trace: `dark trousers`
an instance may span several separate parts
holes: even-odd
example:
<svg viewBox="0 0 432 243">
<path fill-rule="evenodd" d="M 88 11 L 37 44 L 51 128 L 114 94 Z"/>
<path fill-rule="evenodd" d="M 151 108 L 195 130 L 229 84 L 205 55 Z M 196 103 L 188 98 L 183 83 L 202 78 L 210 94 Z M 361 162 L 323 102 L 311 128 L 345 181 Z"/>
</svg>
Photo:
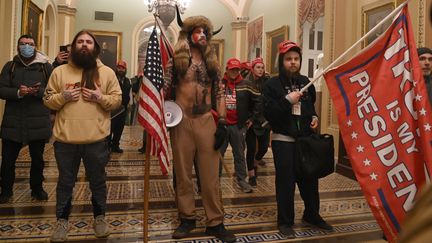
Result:
<svg viewBox="0 0 432 243">
<path fill-rule="evenodd" d="M 275 167 L 276 175 L 275 183 L 276 185 L 276 194 L 278 218 L 277 221 L 279 225 L 283 225 L 292 226 L 294 223 L 294 204 L 295 182 L 298 185 L 301 197 L 304 200 L 305 210 L 302 217 L 312 220 L 319 215 L 319 202 L 318 183 L 318 179 L 296 179 L 294 169 L 294 152 L 295 146 L 294 142 L 272 141 L 272 147 Z"/>
<path fill-rule="evenodd" d="M 104 215 L 106 211 L 106 203 L 107 193 L 105 167 L 109 160 L 109 155 L 108 142 L 105 140 L 99 142 L 88 144 L 69 144 L 56 141 L 54 144 L 54 151 L 59 173 L 56 191 L 56 217 L 59 218 L 68 219 L 71 209 L 72 194 L 82 158 L 85 169 L 86 177 L 89 182 L 92 196 L 93 213 L 95 217 L 99 215 Z"/>
<path fill-rule="evenodd" d="M 13 185 L 15 178 L 15 164 L 20 151 L 23 146 L 23 143 L 11 141 L 12 140 L 2 139 L 2 160 L 0 176 L 1 176 L 1 184 L 2 192 L 12 194 Z M 37 140 L 28 142 L 29 149 L 31 158 L 30 181 L 30 188 L 33 190 L 42 190 L 42 183 L 44 179 L 43 173 L 44 165 L 43 155 L 45 144 L 45 139 L 41 140 Z"/>
<path fill-rule="evenodd" d="M 261 160 L 264 156 L 268 150 L 270 135 L 270 131 L 269 129 L 265 129 L 264 134 L 257 136 L 254 131 L 253 127 L 252 127 L 247 130 L 246 137 L 246 142 L 247 150 L 246 155 L 247 167 L 249 171 L 254 169 L 254 160 Z M 258 150 L 256 144 L 258 140 Z"/>
<path fill-rule="evenodd" d="M 220 153 L 221 153 L 223 158 L 229 143 L 231 145 L 234 161 L 234 167 L 236 176 L 238 181 L 245 181 L 247 176 L 245 157 L 244 153 L 245 147 L 245 139 L 246 127 L 239 128 L 237 125 L 227 125 L 227 136 L 225 140 L 220 149 Z M 221 174 L 221 167 L 220 165 L 219 170 Z"/>
<path fill-rule="evenodd" d="M 111 122 L 111 131 L 110 136 L 111 146 L 115 148 L 119 147 L 121 136 L 124 129 L 127 113 L 128 112 L 124 111 L 117 116 L 112 119 Z"/>
</svg>

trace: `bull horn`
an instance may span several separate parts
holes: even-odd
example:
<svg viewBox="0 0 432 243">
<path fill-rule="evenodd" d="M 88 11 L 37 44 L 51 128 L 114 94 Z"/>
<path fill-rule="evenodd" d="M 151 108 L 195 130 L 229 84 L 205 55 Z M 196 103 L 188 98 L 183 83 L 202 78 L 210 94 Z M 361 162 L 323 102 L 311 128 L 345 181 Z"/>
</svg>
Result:
<svg viewBox="0 0 432 243">
<path fill-rule="evenodd" d="M 177 20 L 177 22 L 180 28 L 182 28 L 183 24 L 183 22 L 181 18 L 180 12 L 178 6 L 176 5 Z"/>
<path fill-rule="evenodd" d="M 213 36 L 217 35 L 222 29 L 223 28 L 223 24 L 219 29 L 213 32 Z"/>
</svg>

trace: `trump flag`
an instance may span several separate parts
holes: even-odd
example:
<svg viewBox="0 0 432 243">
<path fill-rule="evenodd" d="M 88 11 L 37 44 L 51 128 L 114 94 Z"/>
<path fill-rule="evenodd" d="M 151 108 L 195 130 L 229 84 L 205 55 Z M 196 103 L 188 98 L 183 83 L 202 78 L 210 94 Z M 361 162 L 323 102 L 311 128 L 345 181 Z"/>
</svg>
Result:
<svg viewBox="0 0 432 243">
<path fill-rule="evenodd" d="M 387 31 L 367 48 L 346 63 L 324 74 L 328 88 L 338 115 L 340 130 L 344 144 L 357 179 L 376 219 L 389 241 L 395 241 L 406 213 L 412 208 L 421 188 L 429 177 L 431 171 L 432 155 L 432 115 L 421 68 L 420 68 L 408 10 L 406 5 Z"/>
</svg>

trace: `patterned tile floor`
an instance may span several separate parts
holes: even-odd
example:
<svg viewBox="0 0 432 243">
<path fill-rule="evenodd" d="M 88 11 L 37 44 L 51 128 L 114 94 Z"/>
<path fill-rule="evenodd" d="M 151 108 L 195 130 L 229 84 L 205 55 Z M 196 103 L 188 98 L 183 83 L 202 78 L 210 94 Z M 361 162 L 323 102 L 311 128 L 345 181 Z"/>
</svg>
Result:
<svg viewBox="0 0 432 243">
<path fill-rule="evenodd" d="M 267 166 L 259 168 L 258 187 L 250 194 L 242 193 L 233 179 L 232 174 L 234 170 L 230 151 L 226 153 L 226 164 L 221 180 L 221 184 L 225 208 L 225 224 L 238 235 L 238 242 L 381 242 L 382 232 L 374 219 L 357 183 L 336 173 L 320 180 L 321 215 L 336 228 L 334 232 L 326 232 L 304 225 L 300 219 L 304 207 L 297 191 L 295 200 L 296 218 L 295 230 L 297 238 L 288 240 L 278 233 L 276 226 L 276 210 L 274 182 L 274 169 L 270 149 L 265 158 Z M 140 127 L 126 127 L 120 145 L 126 152 L 122 154 L 112 154 L 110 162 L 107 167 L 108 183 L 108 212 L 107 217 L 112 233 L 108 239 L 96 239 L 93 234 L 92 225 L 92 213 L 89 188 L 85 179 L 84 168 L 80 169 L 74 192 L 73 208 L 70 220 L 69 241 L 74 242 L 143 242 L 143 197 L 145 189 L 143 181 L 144 167 L 144 155 L 137 151 L 141 144 L 142 133 Z M 26 148 L 22 150 L 16 165 L 16 179 L 13 198 L 9 204 L 0 204 L 0 242 L 47 242 L 55 221 L 55 189 L 57 178 L 57 172 L 52 145 L 48 143 L 45 153 L 46 167 L 44 173 L 46 179 L 44 186 L 49 195 L 48 201 L 42 202 L 31 200 L 28 182 L 29 166 L 29 154 Z M 171 175 L 163 176 L 160 171 L 157 160 L 151 160 L 149 193 L 150 192 L 148 225 L 149 225 L 149 242 L 176 242 L 170 237 L 178 222 Z M 197 229 L 193 231 L 193 237 L 178 242 L 220 242 L 205 235 L 205 216 L 200 201 L 200 196 L 196 192 L 198 222 Z"/>
</svg>

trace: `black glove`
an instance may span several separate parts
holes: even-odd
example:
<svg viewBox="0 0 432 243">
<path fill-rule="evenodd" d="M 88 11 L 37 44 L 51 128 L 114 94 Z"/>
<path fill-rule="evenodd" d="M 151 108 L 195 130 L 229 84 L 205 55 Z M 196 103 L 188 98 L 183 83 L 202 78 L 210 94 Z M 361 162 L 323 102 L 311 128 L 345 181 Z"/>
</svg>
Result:
<svg viewBox="0 0 432 243">
<path fill-rule="evenodd" d="M 223 124 L 219 123 L 218 125 L 214 137 L 215 135 L 215 140 L 214 149 L 217 150 L 221 147 L 225 140 L 227 136 L 227 129 L 225 124 Z"/>
</svg>

